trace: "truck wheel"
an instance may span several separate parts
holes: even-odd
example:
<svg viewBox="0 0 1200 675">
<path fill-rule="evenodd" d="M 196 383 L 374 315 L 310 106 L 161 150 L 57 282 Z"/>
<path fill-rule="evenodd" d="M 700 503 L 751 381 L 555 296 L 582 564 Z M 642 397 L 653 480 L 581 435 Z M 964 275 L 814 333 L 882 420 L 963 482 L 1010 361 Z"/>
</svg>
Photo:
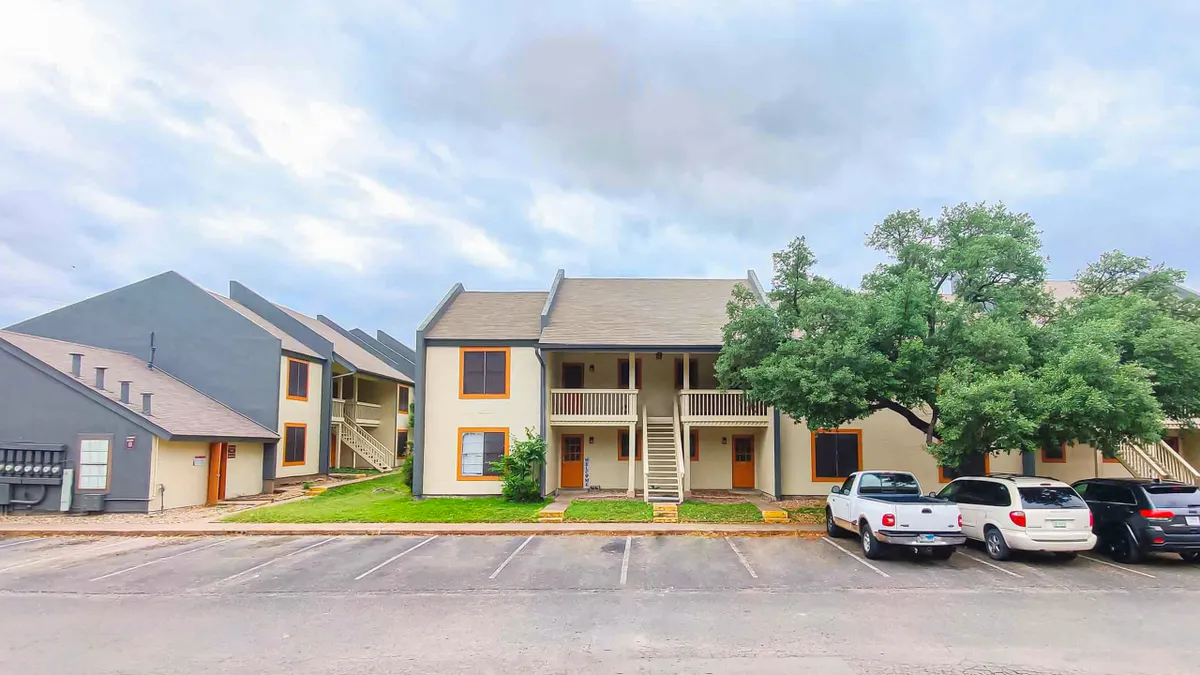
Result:
<svg viewBox="0 0 1200 675">
<path fill-rule="evenodd" d="M 931 557 L 936 560 L 948 560 L 955 552 L 956 548 L 952 546 L 933 547 L 930 552 Z"/>
<path fill-rule="evenodd" d="M 861 542 L 863 551 L 866 558 L 874 560 L 883 557 L 885 545 L 878 541 L 874 536 L 869 524 L 864 521 L 861 525 Z"/>
<path fill-rule="evenodd" d="M 1137 564 L 1141 562 L 1144 556 L 1136 541 L 1127 530 L 1123 529 L 1117 532 L 1114 536 L 1111 545 L 1111 555 L 1114 561 L 1129 564 Z"/>
<path fill-rule="evenodd" d="M 827 536 L 831 538 L 840 538 L 847 532 L 835 523 L 831 511 L 827 508 L 825 512 L 827 531 Z"/>
<path fill-rule="evenodd" d="M 1007 560 L 1011 555 L 1011 550 L 1004 539 L 1003 535 L 998 528 L 990 527 L 985 531 L 985 544 L 988 555 L 993 559 L 999 561 Z"/>
</svg>

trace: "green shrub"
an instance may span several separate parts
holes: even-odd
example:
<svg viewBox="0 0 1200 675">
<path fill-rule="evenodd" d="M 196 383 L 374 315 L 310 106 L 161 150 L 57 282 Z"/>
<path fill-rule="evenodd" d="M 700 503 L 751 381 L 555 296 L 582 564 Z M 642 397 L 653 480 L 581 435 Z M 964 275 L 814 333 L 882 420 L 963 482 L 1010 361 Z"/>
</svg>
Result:
<svg viewBox="0 0 1200 675">
<path fill-rule="evenodd" d="M 409 452 L 405 455 L 404 460 L 399 469 L 404 485 L 411 490 L 413 484 L 414 464 L 413 455 L 410 444 Z"/>
<path fill-rule="evenodd" d="M 512 443 L 509 453 L 498 461 L 492 463 L 492 469 L 502 474 L 502 494 L 509 502 L 533 502 L 542 500 L 539 480 L 540 470 L 546 459 L 546 441 L 534 433 L 532 428 L 526 428 L 526 439 Z"/>
</svg>

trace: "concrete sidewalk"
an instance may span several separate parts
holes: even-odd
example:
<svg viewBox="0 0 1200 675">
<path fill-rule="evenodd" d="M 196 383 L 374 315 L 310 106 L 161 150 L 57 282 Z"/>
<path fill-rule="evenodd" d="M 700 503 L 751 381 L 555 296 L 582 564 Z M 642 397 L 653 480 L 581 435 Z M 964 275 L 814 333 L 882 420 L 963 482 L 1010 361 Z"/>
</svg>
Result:
<svg viewBox="0 0 1200 675">
<path fill-rule="evenodd" d="M 787 524 L 632 523 L 488 523 L 466 524 L 428 523 L 341 523 L 319 524 L 261 523 L 194 523 L 146 524 L 111 523 L 83 524 L 77 523 L 24 525 L 7 523 L 0 525 L 0 537 L 91 536 L 185 536 L 230 535 L 497 535 L 515 536 L 546 535 L 661 536 L 679 535 L 708 536 L 768 537 L 774 536 L 817 537 L 824 535 L 825 527 L 817 525 Z"/>
</svg>

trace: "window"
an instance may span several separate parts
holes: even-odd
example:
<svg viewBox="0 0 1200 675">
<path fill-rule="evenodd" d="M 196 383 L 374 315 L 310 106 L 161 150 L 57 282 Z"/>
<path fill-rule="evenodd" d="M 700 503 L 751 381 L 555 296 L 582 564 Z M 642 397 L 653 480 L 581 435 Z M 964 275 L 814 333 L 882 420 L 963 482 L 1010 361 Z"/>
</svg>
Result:
<svg viewBox="0 0 1200 675">
<path fill-rule="evenodd" d="M 303 465 L 306 459 L 306 451 L 307 429 L 305 424 L 293 423 L 285 423 L 285 430 L 284 466 Z"/>
<path fill-rule="evenodd" d="M 864 474 L 860 477 L 859 494 L 863 495 L 876 494 L 891 494 L 920 496 L 920 488 L 914 476 L 906 473 L 881 473 L 873 472 Z"/>
<path fill-rule="evenodd" d="M 562 437 L 563 453 L 562 461 L 567 463 L 576 462 L 581 462 L 583 458 L 583 435 L 565 435 Z"/>
<path fill-rule="evenodd" d="M 492 464 L 508 453 L 509 434 L 507 428 L 460 428 L 458 432 L 459 440 L 459 480 L 499 480 L 501 474 L 493 468 Z"/>
<path fill-rule="evenodd" d="M 398 409 L 400 413 L 408 413 L 409 409 L 410 398 L 411 390 L 407 387 L 401 385 L 398 389 Z"/>
<path fill-rule="evenodd" d="M 287 399 L 291 400 L 308 401 L 308 392 L 309 364 L 303 361 L 288 359 Z"/>
<path fill-rule="evenodd" d="M 949 482 L 962 476 L 974 475 L 979 476 L 985 475 L 989 473 L 990 463 L 990 455 L 986 454 L 977 454 L 963 460 L 959 467 L 955 467 L 939 466 L 939 478 L 940 482 Z"/>
<path fill-rule="evenodd" d="M 618 435 L 618 461 L 628 461 L 629 457 L 629 433 L 627 429 L 619 429 L 617 433 Z M 635 432 L 637 437 L 636 446 L 636 461 L 641 461 L 643 453 L 641 429 L 639 429 Z"/>
<path fill-rule="evenodd" d="M 852 473 L 861 470 L 861 430 L 853 429 L 837 430 L 819 430 L 812 433 L 812 481 L 817 482 L 840 482 Z"/>
<path fill-rule="evenodd" d="M 980 498 L 980 503 L 988 506 L 1007 507 L 1012 505 L 1012 497 L 1008 486 L 999 482 L 983 481 L 977 481 L 979 487 L 978 494 Z"/>
<path fill-rule="evenodd" d="M 1066 444 L 1063 443 L 1057 447 L 1042 448 L 1041 453 L 1041 458 L 1044 463 L 1066 463 Z"/>
<path fill-rule="evenodd" d="M 955 481 L 943 488 L 937 495 L 938 498 L 956 502 L 959 501 L 964 481 Z"/>
<path fill-rule="evenodd" d="M 580 389 L 584 387 L 584 363 L 563 363 L 561 373 L 561 384 L 562 388 L 573 389 Z"/>
<path fill-rule="evenodd" d="M 688 369 L 688 382 L 689 388 L 694 389 L 699 388 L 699 362 L 694 358 L 690 358 Z M 683 359 L 678 357 L 675 361 L 675 389 L 682 390 L 684 385 L 683 368 Z"/>
<path fill-rule="evenodd" d="M 1018 489 L 1023 509 L 1070 509 L 1074 508 L 1083 509 L 1088 507 L 1073 489 L 1066 487 L 1038 486 L 1036 487 L 1023 487 Z"/>
<path fill-rule="evenodd" d="M 1137 503 L 1131 490 L 1124 486 L 1114 485 L 1103 483 L 1090 483 L 1086 489 L 1087 501 L 1133 505 Z"/>
<path fill-rule="evenodd" d="M 77 491 L 106 491 L 109 486 L 109 475 L 112 440 L 112 436 L 81 436 L 80 442 L 79 477 L 77 483 Z"/>
<path fill-rule="evenodd" d="M 618 359 L 618 389 L 629 389 L 629 359 Z M 635 384 L 637 389 L 641 389 L 642 385 L 642 359 L 638 358 L 636 361 L 636 379 Z"/>
<path fill-rule="evenodd" d="M 691 429 L 689 435 L 689 459 L 694 462 L 699 460 L 699 429 Z"/>
<path fill-rule="evenodd" d="M 407 430 L 399 430 L 397 433 L 397 458 L 404 458 L 407 452 L 408 434 Z"/>
<path fill-rule="evenodd" d="M 510 352 L 509 348 L 484 348 L 462 347 L 460 351 L 461 359 L 461 380 L 460 398 L 509 398 L 509 390 L 510 370 L 509 366 Z"/>
<path fill-rule="evenodd" d="M 854 477 L 852 476 L 847 478 L 839 489 L 841 494 L 848 495 L 850 494 L 853 486 L 854 481 Z"/>
<path fill-rule="evenodd" d="M 1151 506 L 1158 509 L 1180 509 L 1193 508 L 1200 505 L 1200 495 L 1196 486 L 1190 485 L 1161 485 L 1145 485 L 1145 490 L 1149 497 Z"/>
</svg>

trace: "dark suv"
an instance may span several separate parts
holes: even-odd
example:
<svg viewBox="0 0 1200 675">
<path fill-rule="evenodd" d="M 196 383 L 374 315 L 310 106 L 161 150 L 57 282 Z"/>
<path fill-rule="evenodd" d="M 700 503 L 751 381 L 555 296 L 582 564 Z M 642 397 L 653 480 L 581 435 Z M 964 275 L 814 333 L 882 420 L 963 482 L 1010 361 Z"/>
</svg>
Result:
<svg viewBox="0 0 1200 675">
<path fill-rule="evenodd" d="M 1076 482 L 1072 486 L 1084 499 L 1093 513 L 1094 521 L 1093 531 L 1098 537 L 1097 549 L 1108 552 L 1114 560 L 1126 563 L 1139 563 L 1148 552 L 1177 552 L 1185 561 L 1194 562 L 1200 559 L 1200 490 L 1196 486 L 1178 482 L 1146 479 L 1122 479 L 1094 478 Z"/>
</svg>

